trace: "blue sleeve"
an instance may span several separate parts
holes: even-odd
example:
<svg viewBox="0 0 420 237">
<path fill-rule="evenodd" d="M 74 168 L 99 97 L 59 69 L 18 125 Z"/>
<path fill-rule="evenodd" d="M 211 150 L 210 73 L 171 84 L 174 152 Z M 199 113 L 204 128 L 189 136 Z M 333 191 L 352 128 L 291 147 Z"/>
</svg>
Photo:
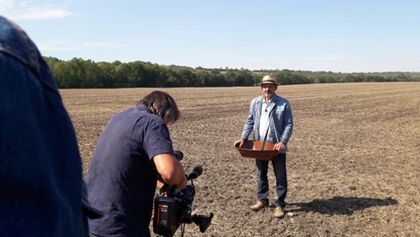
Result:
<svg viewBox="0 0 420 237">
<path fill-rule="evenodd" d="M 287 143 L 289 140 L 292 134 L 293 128 L 293 118 L 291 106 L 288 102 L 287 104 L 284 113 L 283 126 L 284 128 L 283 133 L 280 140 L 284 141 Z"/>
<path fill-rule="evenodd" d="M 169 131 L 166 125 L 161 121 L 156 120 L 148 125 L 145 132 L 144 143 L 144 148 L 150 160 L 155 156 L 160 154 L 167 153 L 173 154 L 174 153 L 172 145 L 172 142 L 170 138 Z"/>
<path fill-rule="evenodd" d="M 252 100 L 250 104 L 249 113 L 244 125 L 243 130 L 241 136 L 241 138 L 247 140 L 248 138 L 248 137 L 252 131 L 254 126 L 254 120 L 255 122 L 254 114 L 255 100 L 256 99 Z"/>
</svg>

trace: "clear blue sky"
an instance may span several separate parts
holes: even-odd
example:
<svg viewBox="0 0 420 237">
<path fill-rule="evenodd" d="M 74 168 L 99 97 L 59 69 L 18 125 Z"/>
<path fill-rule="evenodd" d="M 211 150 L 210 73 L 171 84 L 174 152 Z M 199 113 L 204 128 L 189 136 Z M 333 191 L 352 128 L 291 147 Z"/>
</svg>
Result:
<svg viewBox="0 0 420 237">
<path fill-rule="evenodd" d="M 194 67 L 216 68 L 281 69 L 344 72 L 411 71 L 420 72 L 420 1 L 398 0 L 291 0 L 252 1 L 248 0 L 148 0 L 127 1 L 95 0 L 66 0 L 62 1 L 40 0 L 0 0 L 0 14 L 14 20 L 27 32 L 40 49 L 42 54 L 66 60 L 76 57 L 98 61 L 113 61 L 118 60 L 125 62 L 140 60 L 165 65 L 173 64 Z"/>
</svg>

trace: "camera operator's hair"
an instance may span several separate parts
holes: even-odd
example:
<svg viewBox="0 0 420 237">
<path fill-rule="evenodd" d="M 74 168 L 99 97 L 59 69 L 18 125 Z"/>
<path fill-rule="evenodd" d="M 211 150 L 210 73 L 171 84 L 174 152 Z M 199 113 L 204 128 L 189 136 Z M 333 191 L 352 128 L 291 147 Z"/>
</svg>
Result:
<svg viewBox="0 0 420 237">
<path fill-rule="evenodd" d="M 180 117 L 180 113 L 177 107 L 177 105 L 174 99 L 168 94 L 164 92 L 160 91 L 153 91 L 138 102 L 138 104 L 144 104 L 148 109 L 150 113 L 155 114 L 159 116 L 170 123 L 174 123 Z"/>
</svg>

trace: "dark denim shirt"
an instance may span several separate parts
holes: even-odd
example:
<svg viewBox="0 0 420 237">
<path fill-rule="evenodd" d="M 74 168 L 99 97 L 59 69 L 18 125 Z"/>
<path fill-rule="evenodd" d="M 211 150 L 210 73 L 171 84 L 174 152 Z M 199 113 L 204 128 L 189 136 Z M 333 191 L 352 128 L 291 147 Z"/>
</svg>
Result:
<svg viewBox="0 0 420 237">
<path fill-rule="evenodd" d="M 161 118 L 156 115 L 149 113 L 145 105 L 140 105 L 115 115 L 108 124 L 99 138 L 87 177 L 87 181 L 90 203 L 105 213 L 102 218 L 88 221 L 91 233 L 101 236 L 134 236 L 139 237 L 150 236 L 149 229 L 157 178 L 157 171 L 152 159 L 155 155 L 166 153 L 174 154 L 168 129 Z"/>
<path fill-rule="evenodd" d="M 26 34 L 17 26 L 0 16 L 0 236 L 32 236 L 39 237 L 49 236 L 72 237 L 81 235 L 81 191 L 82 173 L 80 156 L 73 126 L 65 109 L 51 73 L 36 47 Z"/>
</svg>

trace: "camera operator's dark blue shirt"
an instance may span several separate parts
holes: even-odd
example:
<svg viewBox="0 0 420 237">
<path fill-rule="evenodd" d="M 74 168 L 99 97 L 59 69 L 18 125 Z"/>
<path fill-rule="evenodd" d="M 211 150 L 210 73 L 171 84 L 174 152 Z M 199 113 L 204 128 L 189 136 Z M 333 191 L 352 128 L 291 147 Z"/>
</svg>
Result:
<svg viewBox="0 0 420 237">
<path fill-rule="evenodd" d="M 142 104 L 113 116 L 98 141 L 87 178 L 90 202 L 97 208 L 105 213 L 104 217 L 90 221 L 90 227 L 91 233 L 101 236 L 150 236 L 148 227 L 150 222 L 157 179 L 157 172 L 152 159 L 155 155 L 166 153 L 174 154 L 168 129 L 161 118 L 148 112 L 147 108 Z"/>
<path fill-rule="evenodd" d="M 35 45 L 21 29 L 4 18 L 0 16 L 0 236 L 29 236 L 34 237 L 55 236 L 70 237 L 81 236 L 81 212 L 82 208 L 81 199 L 82 173 L 81 161 L 75 134 L 71 121 L 64 107 L 53 77 L 47 65 L 38 51 Z"/>
</svg>

